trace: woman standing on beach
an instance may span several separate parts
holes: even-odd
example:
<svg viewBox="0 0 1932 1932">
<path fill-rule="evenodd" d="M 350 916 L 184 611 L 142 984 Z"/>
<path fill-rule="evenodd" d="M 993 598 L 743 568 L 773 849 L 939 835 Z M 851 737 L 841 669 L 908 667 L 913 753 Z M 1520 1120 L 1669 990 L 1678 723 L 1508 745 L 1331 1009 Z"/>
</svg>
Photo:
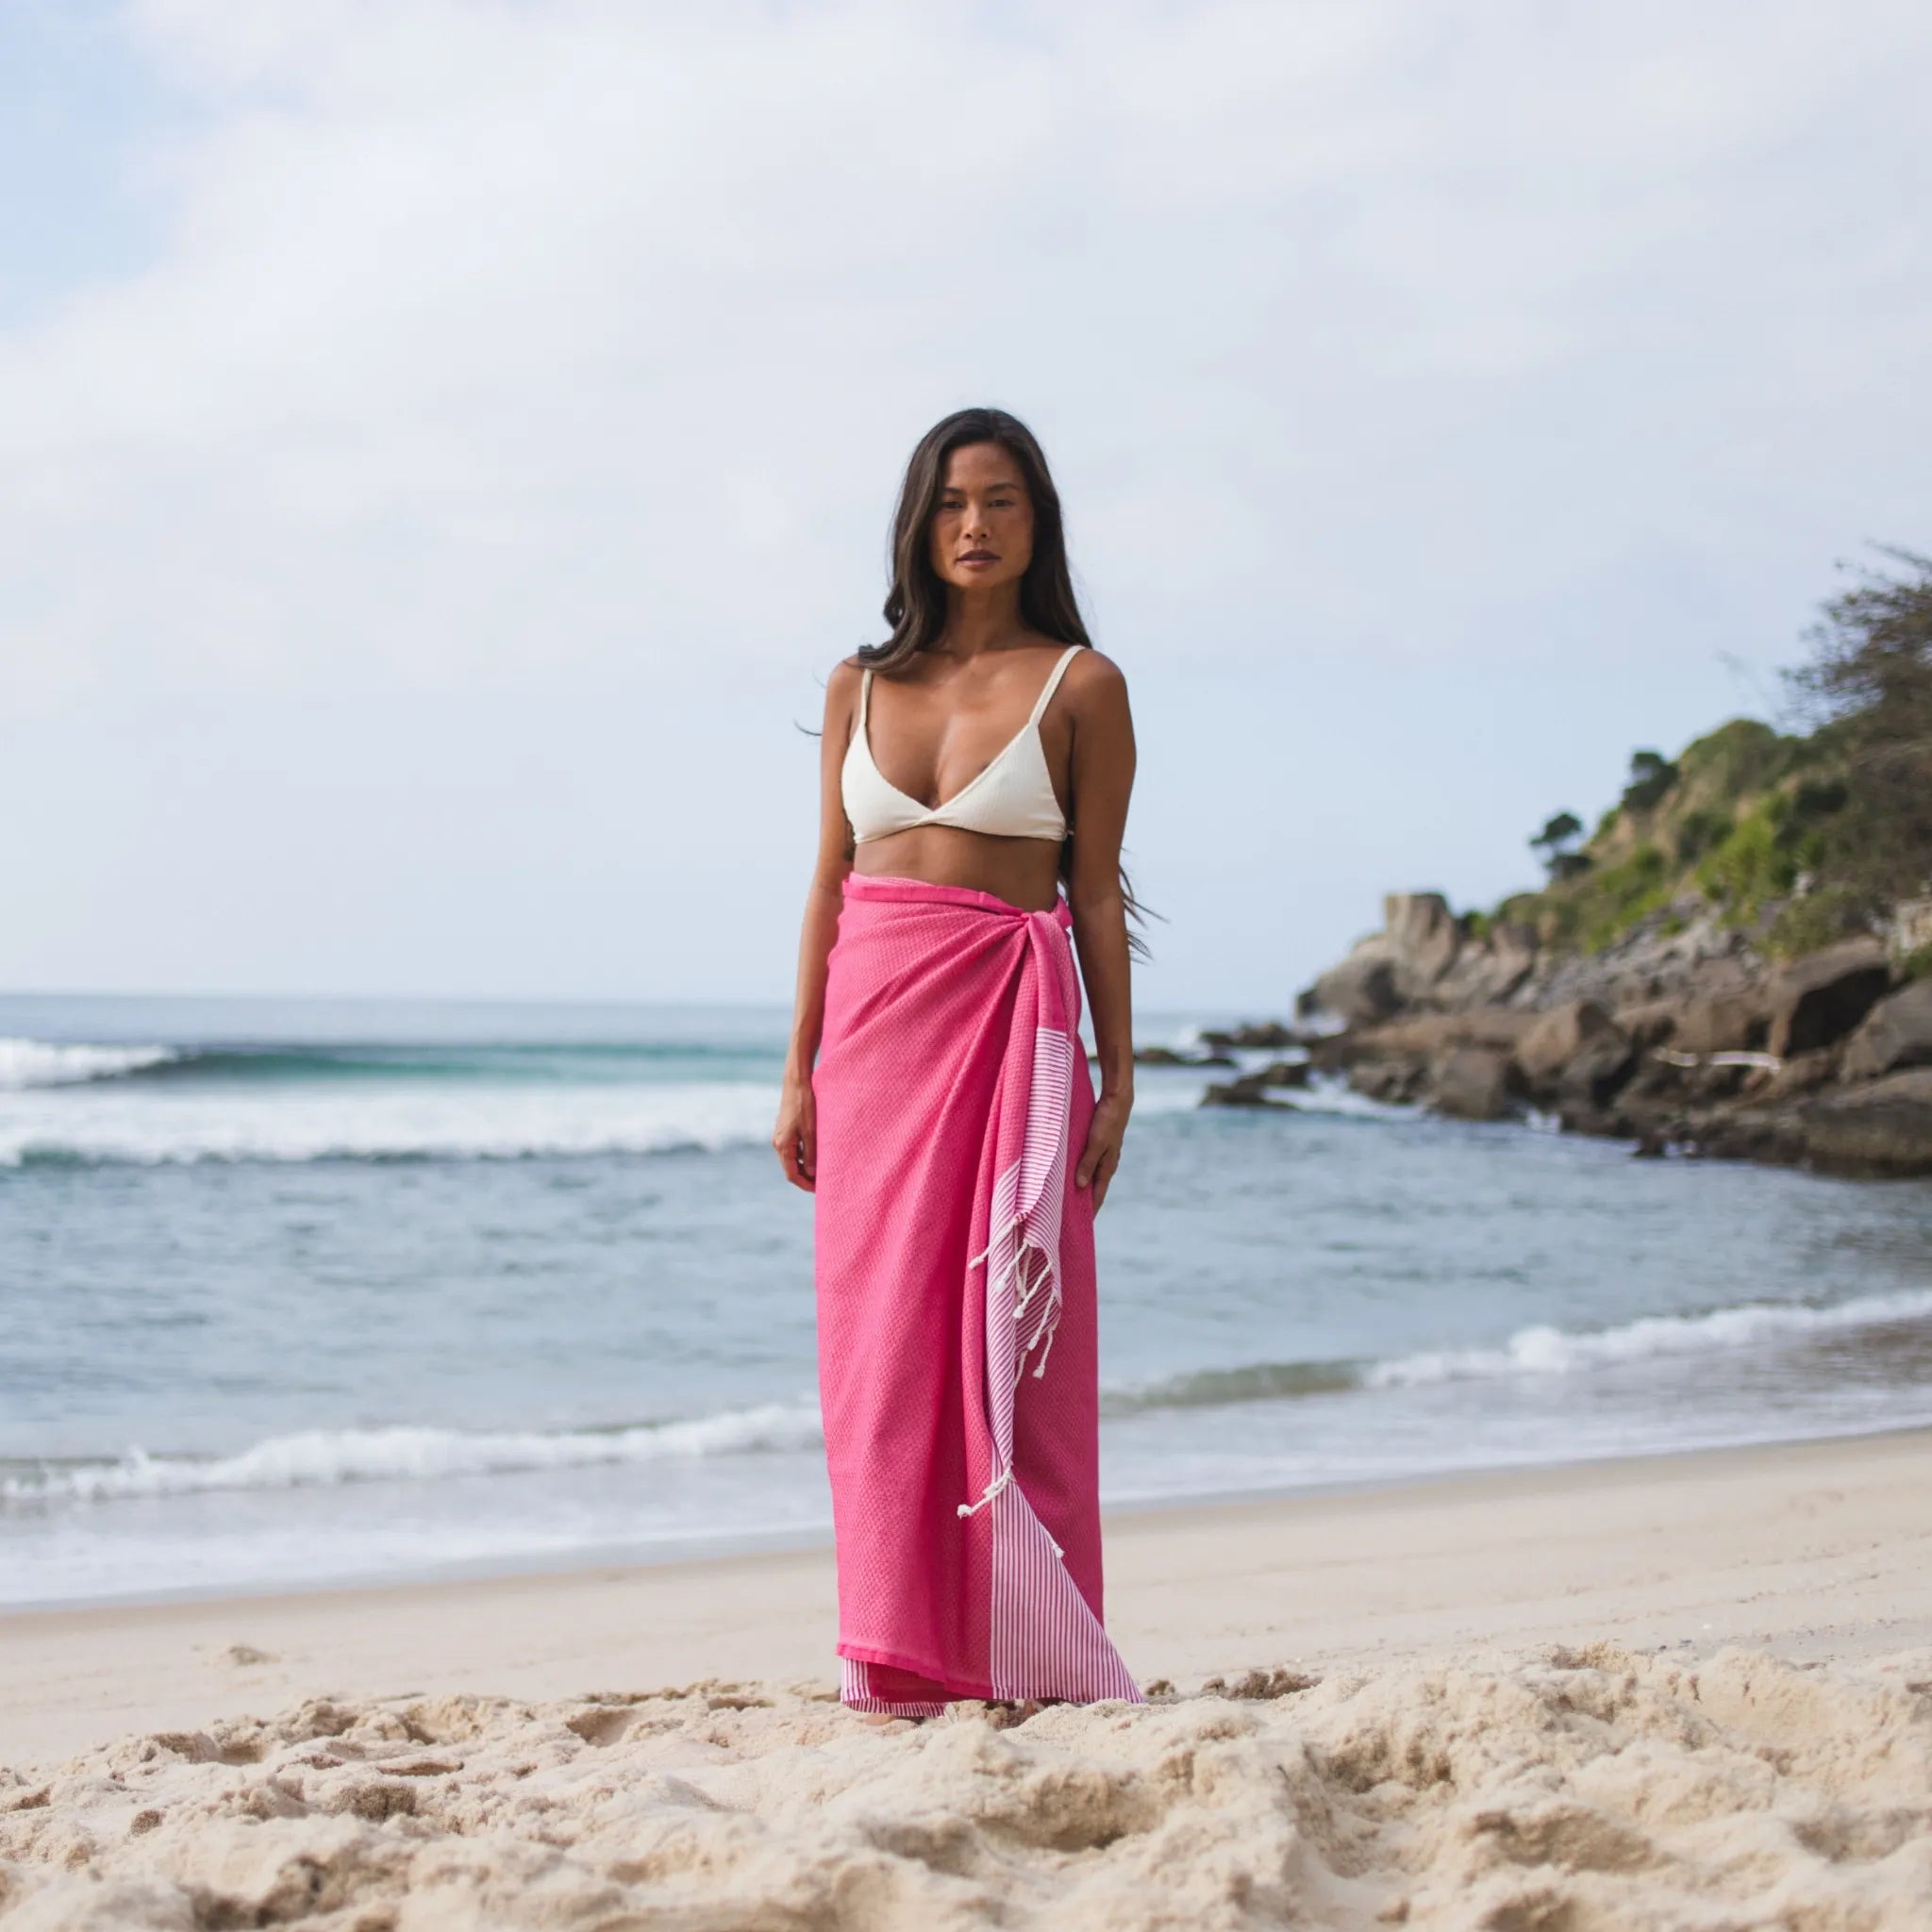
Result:
<svg viewBox="0 0 1932 1932">
<path fill-rule="evenodd" d="M 821 841 L 804 924 L 793 1030 L 774 1143 L 789 1180 L 814 1193 L 820 1378 L 838 1559 L 842 1699 L 855 1709 L 891 1716 L 929 1716 L 954 1699 L 1140 1698 L 1103 1626 L 1093 1219 L 1116 1168 L 1132 1099 L 1128 911 L 1138 912 L 1118 862 L 1135 765 L 1125 680 L 1089 642 L 1071 586 L 1058 497 L 1035 438 L 1008 413 L 976 408 L 941 420 L 912 453 L 895 518 L 888 640 L 840 664 L 828 682 L 821 760 Z M 1083 974 L 1102 1075 L 1097 1101 L 1077 1029 Z"/>
</svg>

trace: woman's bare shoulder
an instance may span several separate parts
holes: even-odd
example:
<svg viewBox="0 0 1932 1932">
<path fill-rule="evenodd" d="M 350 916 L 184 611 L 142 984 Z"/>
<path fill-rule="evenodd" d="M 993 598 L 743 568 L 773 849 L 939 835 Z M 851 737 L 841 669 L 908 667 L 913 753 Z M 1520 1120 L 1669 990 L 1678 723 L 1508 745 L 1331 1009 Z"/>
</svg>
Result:
<svg viewBox="0 0 1932 1932">
<path fill-rule="evenodd" d="M 1090 646 L 1077 653 L 1068 665 L 1063 683 L 1076 699 L 1088 695 L 1101 699 L 1124 694 L 1126 684 L 1124 675 L 1117 663 L 1096 647 Z"/>
<path fill-rule="evenodd" d="M 825 677 L 823 713 L 824 726 L 827 732 L 836 732 L 841 740 L 848 737 L 858 716 L 858 694 L 860 688 L 860 668 L 856 658 L 848 658 L 836 663 Z"/>
</svg>

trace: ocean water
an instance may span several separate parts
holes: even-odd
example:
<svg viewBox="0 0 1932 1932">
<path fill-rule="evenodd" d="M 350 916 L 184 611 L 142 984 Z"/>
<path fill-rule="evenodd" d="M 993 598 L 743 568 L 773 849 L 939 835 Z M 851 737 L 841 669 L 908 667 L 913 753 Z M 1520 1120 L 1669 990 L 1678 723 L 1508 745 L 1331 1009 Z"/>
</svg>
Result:
<svg viewBox="0 0 1932 1932">
<path fill-rule="evenodd" d="M 768 1148 L 787 1015 L 776 1009 L 0 997 L 0 1607 L 644 1558 L 829 1533 L 814 1388 L 810 1199 L 783 1184 Z M 1318 1085 L 1290 1113 L 1198 1108 L 1200 1072 L 1143 1067 L 1124 1162 L 1100 1220 L 1104 1499 L 1115 1506 L 1932 1423 L 1932 1183 L 1854 1183 L 1753 1166 L 1631 1158 L 1626 1147 L 1520 1125 L 1449 1123 Z M 1143 1014 L 1141 1039 L 1179 1042 L 1225 1014 Z"/>
</svg>

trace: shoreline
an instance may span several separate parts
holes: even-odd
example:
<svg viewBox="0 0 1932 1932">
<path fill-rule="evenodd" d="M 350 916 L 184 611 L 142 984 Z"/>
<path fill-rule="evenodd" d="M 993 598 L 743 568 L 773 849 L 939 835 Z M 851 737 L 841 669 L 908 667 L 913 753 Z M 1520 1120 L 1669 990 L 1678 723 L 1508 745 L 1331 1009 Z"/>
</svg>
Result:
<svg viewBox="0 0 1932 1932">
<path fill-rule="evenodd" d="M 831 1525 L 824 1524 L 728 1532 L 712 1538 L 669 1537 L 657 1541 L 597 1545 L 549 1555 L 458 1559 L 420 1569 L 381 1574 L 347 1573 L 286 1589 L 273 1583 L 245 1586 L 176 1586 L 159 1591 L 0 1604 L 0 1645 L 11 1626 L 40 1617 L 276 1602 L 281 1600 L 375 1595 L 392 1591 L 466 1587 L 524 1579 L 564 1579 L 589 1574 L 648 1573 L 730 1560 L 832 1551 Z M 1541 1457 L 1449 1469 L 1343 1477 L 1316 1482 L 1124 1498 L 1101 1504 L 1108 1536 L 1117 1524 L 1193 1512 L 1379 1494 L 1491 1477 L 1570 1473 L 1607 1466 L 1615 1467 L 1883 1437 L 1932 1436 L 1932 1423 L 1882 1423 L 1872 1427 L 1556 1458 Z"/>
<path fill-rule="evenodd" d="M 1287 1666 L 1307 1669 L 1458 1655 L 1479 1645 L 1611 1641 L 1697 1656 L 1724 1642 L 1758 1643 L 1790 1659 L 1858 1657 L 1932 1641 L 1932 1425 L 1759 1443 L 1514 1466 L 1108 1512 L 1107 1619 L 1141 1683 Z M 42 1763 L 141 1729 L 196 1729 L 244 1710 L 258 1716 L 315 1697 L 360 1699 L 441 1694 L 553 1698 L 621 1684 L 627 1693 L 709 1679 L 824 1686 L 833 1680 L 834 1578 L 828 1540 L 790 1548 L 294 1591 L 21 1609 L 0 1616 L 0 1767 Z"/>
</svg>

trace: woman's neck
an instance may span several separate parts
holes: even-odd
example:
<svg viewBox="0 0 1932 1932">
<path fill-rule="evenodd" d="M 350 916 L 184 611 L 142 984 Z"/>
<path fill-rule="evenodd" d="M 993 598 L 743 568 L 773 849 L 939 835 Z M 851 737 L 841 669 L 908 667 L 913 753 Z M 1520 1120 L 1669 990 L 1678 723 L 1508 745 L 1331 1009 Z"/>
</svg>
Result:
<svg viewBox="0 0 1932 1932">
<path fill-rule="evenodd" d="M 1027 630 L 1021 614 L 1018 584 L 1008 584 L 975 591 L 949 587 L 947 623 L 939 646 L 946 655 L 969 659 L 989 651 L 1012 646 Z"/>
</svg>

